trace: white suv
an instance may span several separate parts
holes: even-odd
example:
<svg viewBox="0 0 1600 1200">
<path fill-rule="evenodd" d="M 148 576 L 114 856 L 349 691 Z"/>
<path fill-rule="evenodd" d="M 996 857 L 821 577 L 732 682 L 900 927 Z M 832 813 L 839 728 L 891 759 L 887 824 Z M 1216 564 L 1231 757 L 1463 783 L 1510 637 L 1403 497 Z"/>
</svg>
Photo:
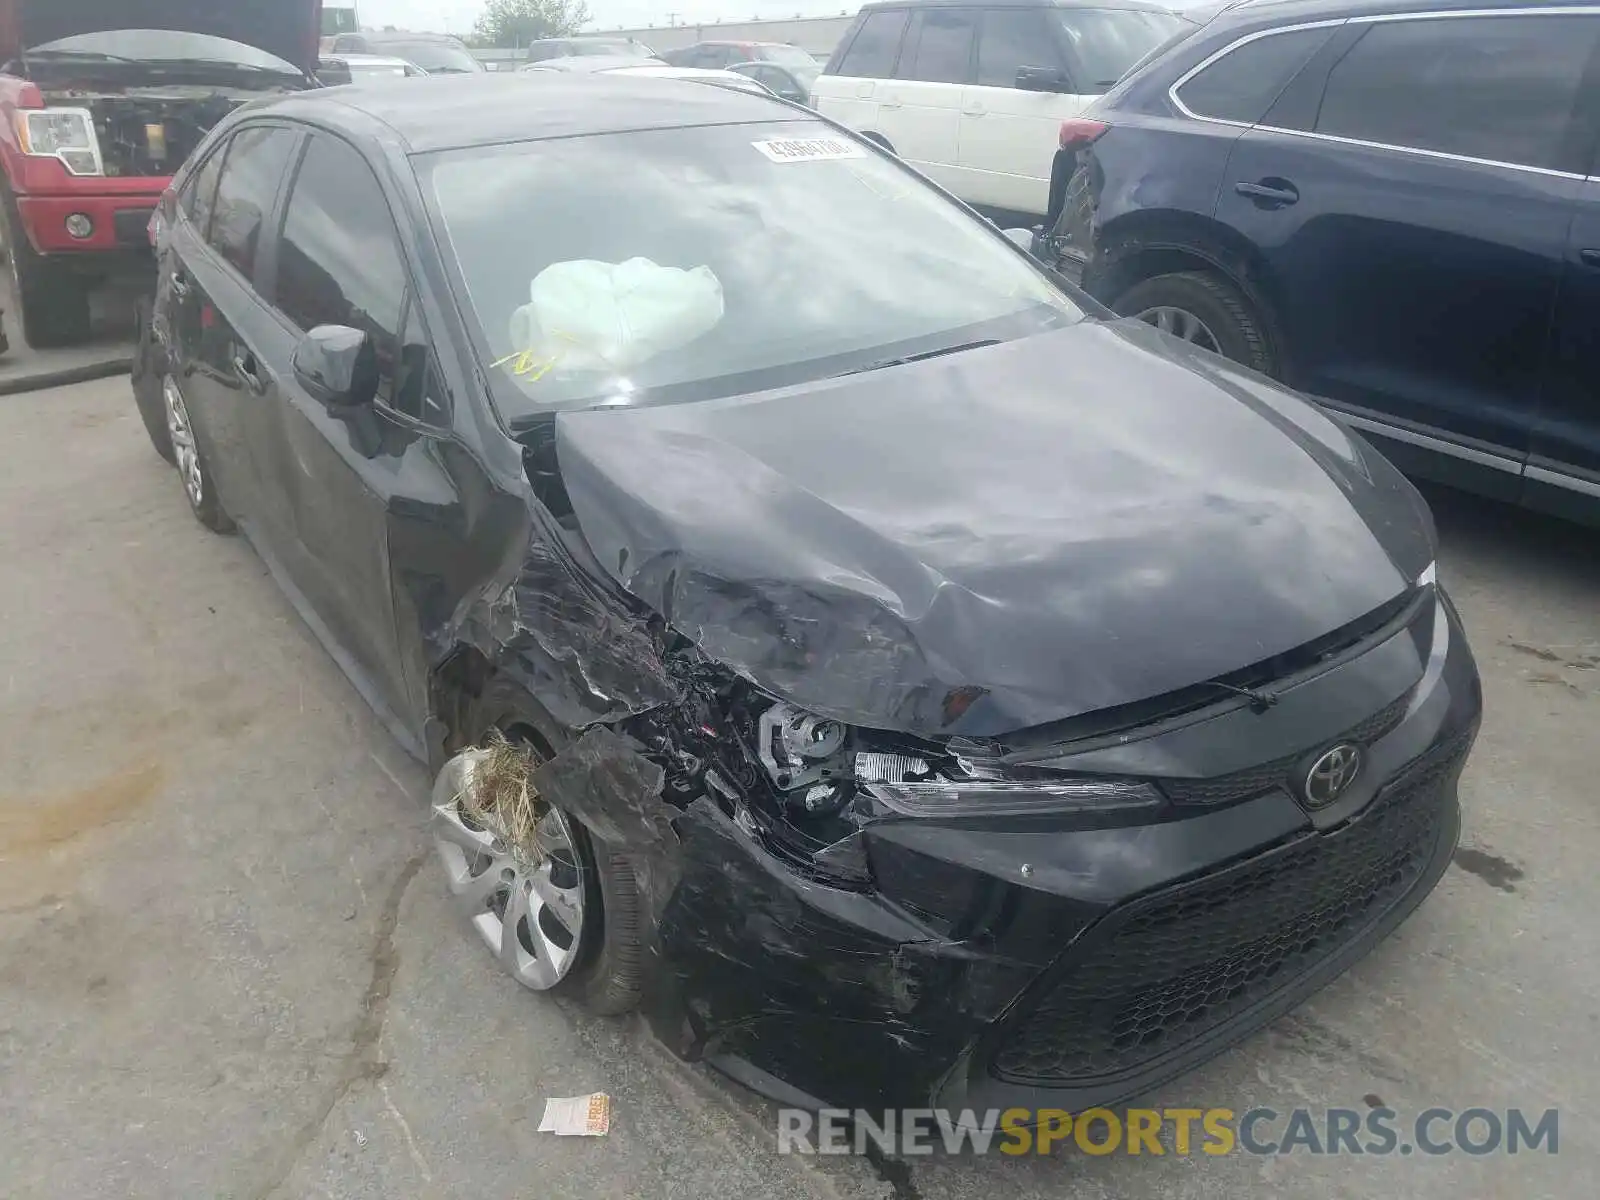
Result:
<svg viewBox="0 0 1600 1200">
<path fill-rule="evenodd" d="M 1073 117 L 1146 55 L 1191 25 L 1168 9 L 1142 0 L 885 0 L 865 5 L 812 88 L 815 109 L 881 143 L 968 203 L 1039 218 L 1047 212 L 1050 170 L 1063 121 Z"/>
</svg>

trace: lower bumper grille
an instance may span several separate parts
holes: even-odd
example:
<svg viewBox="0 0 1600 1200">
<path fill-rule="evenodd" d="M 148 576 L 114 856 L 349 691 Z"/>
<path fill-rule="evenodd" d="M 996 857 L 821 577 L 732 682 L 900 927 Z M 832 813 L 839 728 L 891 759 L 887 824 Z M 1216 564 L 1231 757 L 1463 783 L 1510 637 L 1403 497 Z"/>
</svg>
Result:
<svg viewBox="0 0 1600 1200">
<path fill-rule="evenodd" d="M 1469 728 L 1420 759 L 1388 785 L 1362 817 L 1331 833 L 1309 835 L 1228 870 L 1133 904 L 1105 919 L 1055 972 L 1058 981 L 1004 1031 L 992 1068 L 1001 1079 L 1038 1086 L 1075 1087 L 1143 1070 L 1285 988 L 1367 932 L 1417 885 L 1434 854 L 1453 796 L 1447 784 L 1470 748 L 1473 731 Z"/>
<path fill-rule="evenodd" d="M 120 210 L 114 214 L 114 233 L 119 243 L 132 246 L 145 246 L 149 245 L 148 230 L 149 222 L 155 210 L 151 208 Z"/>
</svg>

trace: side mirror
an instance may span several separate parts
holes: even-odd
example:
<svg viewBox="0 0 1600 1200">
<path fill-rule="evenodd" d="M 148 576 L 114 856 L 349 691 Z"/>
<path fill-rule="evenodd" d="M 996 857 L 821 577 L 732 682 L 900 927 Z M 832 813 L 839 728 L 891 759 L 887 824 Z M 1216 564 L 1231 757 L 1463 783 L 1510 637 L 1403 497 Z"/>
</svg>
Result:
<svg viewBox="0 0 1600 1200">
<path fill-rule="evenodd" d="M 294 375 L 299 385 L 315 399 L 331 408 L 353 408 L 371 404 L 376 396 L 378 381 L 378 362 L 372 339 L 365 332 L 345 326 L 318 326 L 305 335 L 297 345 L 293 358 Z"/>
<path fill-rule="evenodd" d="M 1034 230 L 1014 227 L 1002 230 L 1003 236 L 1023 250 L 1032 255 L 1035 243 L 1035 235 Z"/>
<path fill-rule="evenodd" d="M 1030 66 L 1018 67 L 1015 84 L 1018 89 L 1027 91 L 1044 92 L 1071 93 L 1072 85 L 1065 72 L 1058 68 Z"/>
</svg>

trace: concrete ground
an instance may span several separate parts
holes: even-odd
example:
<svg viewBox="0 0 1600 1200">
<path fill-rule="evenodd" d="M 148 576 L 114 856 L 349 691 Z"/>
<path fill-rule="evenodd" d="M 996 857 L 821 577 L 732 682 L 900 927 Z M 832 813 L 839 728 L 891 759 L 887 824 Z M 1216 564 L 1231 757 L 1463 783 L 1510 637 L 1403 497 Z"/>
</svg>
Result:
<svg viewBox="0 0 1600 1200">
<path fill-rule="evenodd" d="M 244 542 L 208 535 L 189 517 L 176 479 L 150 449 L 123 379 L 1 399 L 0 406 L 0 1129 L 0 1197 L 616 1197 L 779 1198 L 1152 1197 L 1528 1197 L 1592 1195 L 1600 975 L 1591 953 L 1600 901 L 1596 744 L 1600 718 L 1600 535 L 1459 497 L 1439 495 L 1443 577 L 1465 614 L 1486 678 L 1488 720 L 1464 783 L 1465 849 L 1437 892 L 1391 941 L 1300 1011 L 1151 1100 L 1160 1107 L 1351 1106 L 1560 1109 L 1560 1153 L 1491 1157 L 1087 1157 L 1073 1149 L 1049 1159 L 915 1159 L 906 1164 L 777 1156 L 773 1110 L 736 1087 L 667 1056 L 634 1023 L 598 1020 L 511 984 L 456 919 L 423 836 L 427 779 L 391 742 L 279 595 Z M 545 1098 L 605 1090 L 614 1098 L 614 1130 L 604 1139 L 561 1139 L 535 1132 Z"/>
<path fill-rule="evenodd" d="M 29 345 L 23 335 L 9 269 L 5 269 L 4 249 L 0 246 L 0 317 L 10 349 L 0 357 L 0 396 L 56 384 L 104 377 L 127 371 L 137 342 L 133 298 L 154 287 L 154 265 L 150 269 L 150 278 L 138 277 L 124 278 L 95 289 L 91 296 L 92 339 L 83 345 L 64 348 L 36 350 Z"/>
</svg>

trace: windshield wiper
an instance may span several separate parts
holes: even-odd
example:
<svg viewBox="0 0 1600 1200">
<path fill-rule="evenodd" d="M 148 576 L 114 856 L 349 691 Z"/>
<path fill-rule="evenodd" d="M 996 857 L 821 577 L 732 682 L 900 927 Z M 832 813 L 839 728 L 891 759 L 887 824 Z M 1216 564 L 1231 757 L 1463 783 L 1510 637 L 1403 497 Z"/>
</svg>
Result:
<svg viewBox="0 0 1600 1200">
<path fill-rule="evenodd" d="M 245 72 L 257 74 L 268 74 L 292 78 L 300 78 L 300 73 L 292 68 L 278 68 L 265 65 L 210 59 L 180 57 L 176 58 L 141 60 L 142 65 L 159 68 L 200 68 L 233 72 Z"/>
<path fill-rule="evenodd" d="M 984 347 L 1000 344 L 998 339 L 984 339 L 920 353 L 902 356 L 878 361 L 840 373 L 833 377 L 838 378 L 922 361 Z"/>
<path fill-rule="evenodd" d="M 24 59 L 61 58 L 85 61 L 143 65 L 142 60 L 91 50 L 40 48 L 23 52 Z"/>
</svg>

